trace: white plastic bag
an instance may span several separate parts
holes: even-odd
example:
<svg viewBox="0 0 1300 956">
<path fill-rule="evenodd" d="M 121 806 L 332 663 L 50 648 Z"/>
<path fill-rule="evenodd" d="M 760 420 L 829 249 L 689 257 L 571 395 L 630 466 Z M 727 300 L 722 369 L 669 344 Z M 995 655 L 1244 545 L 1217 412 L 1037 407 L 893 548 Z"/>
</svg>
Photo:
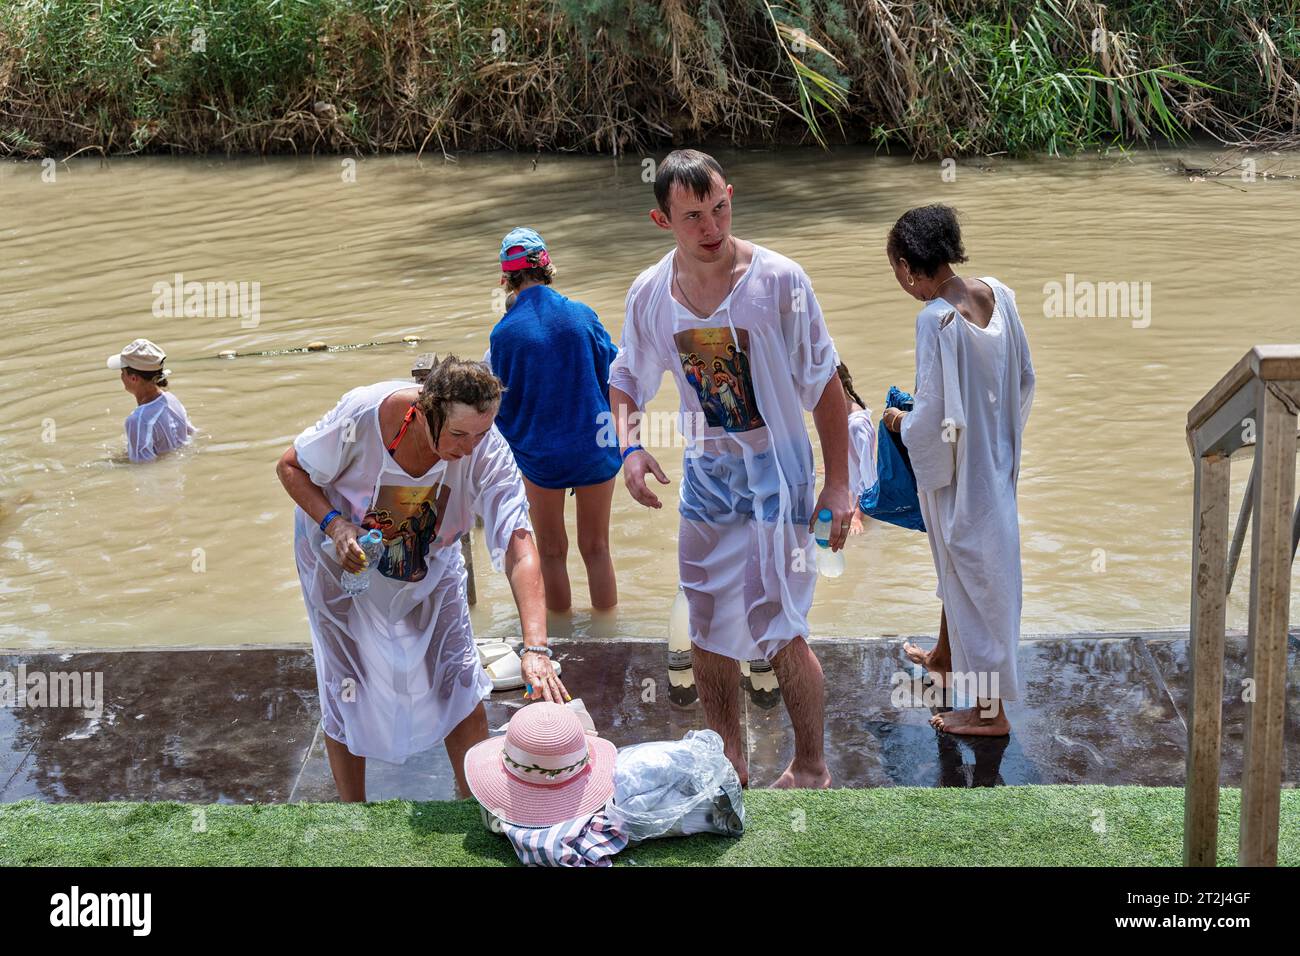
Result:
<svg viewBox="0 0 1300 956">
<path fill-rule="evenodd" d="M 739 836 L 745 827 L 742 791 L 737 773 L 723 752 L 723 743 L 717 732 L 689 731 L 681 741 L 655 741 L 619 749 L 614 776 L 615 791 L 604 812 L 617 829 L 634 841 L 707 832 Z"/>
</svg>

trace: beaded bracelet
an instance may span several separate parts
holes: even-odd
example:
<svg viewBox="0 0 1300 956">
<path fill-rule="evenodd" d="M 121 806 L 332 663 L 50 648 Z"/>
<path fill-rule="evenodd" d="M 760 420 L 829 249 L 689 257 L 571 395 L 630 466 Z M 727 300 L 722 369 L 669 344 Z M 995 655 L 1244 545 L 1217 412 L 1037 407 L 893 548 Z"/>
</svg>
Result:
<svg viewBox="0 0 1300 956">
<path fill-rule="evenodd" d="M 526 645 L 520 651 L 521 659 L 524 654 L 529 652 L 545 654 L 549 658 L 553 657 L 552 649 L 546 646 Z"/>
</svg>

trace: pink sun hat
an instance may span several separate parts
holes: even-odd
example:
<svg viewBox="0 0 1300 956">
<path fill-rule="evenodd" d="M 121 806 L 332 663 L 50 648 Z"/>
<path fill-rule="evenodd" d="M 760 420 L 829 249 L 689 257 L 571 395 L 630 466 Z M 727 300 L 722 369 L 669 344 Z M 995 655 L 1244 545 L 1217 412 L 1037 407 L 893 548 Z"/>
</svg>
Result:
<svg viewBox="0 0 1300 956">
<path fill-rule="evenodd" d="M 479 742 L 466 753 L 465 773 L 472 796 L 488 811 L 509 824 L 528 827 L 550 826 L 570 819 L 590 815 L 602 808 L 612 796 L 616 749 L 612 742 L 586 732 L 578 716 L 563 705 L 541 701 L 523 707 L 512 716 L 506 733 Z"/>
</svg>

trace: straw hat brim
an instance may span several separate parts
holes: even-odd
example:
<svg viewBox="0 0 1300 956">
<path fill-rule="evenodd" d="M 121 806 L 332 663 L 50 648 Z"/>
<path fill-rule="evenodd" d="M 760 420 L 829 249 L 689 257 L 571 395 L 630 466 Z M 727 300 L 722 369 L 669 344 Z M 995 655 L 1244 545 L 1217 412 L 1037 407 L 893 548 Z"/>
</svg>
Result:
<svg viewBox="0 0 1300 956">
<path fill-rule="evenodd" d="M 467 752 L 465 759 L 465 773 L 471 793 L 480 804 L 507 823 L 529 827 L 551 826 L 571 819 L 590 815 L 601 809 L 613 795 L 613 779 L 617 749 L 612 742 L 590 734 L 586 735 L 589 757 L 588 766 L 577 776 L 562 783 L 532 783 L 521 780 L 506 771 L 501 755 L 507 735 L 501 734 L 478 743 Z"/>
</svg>

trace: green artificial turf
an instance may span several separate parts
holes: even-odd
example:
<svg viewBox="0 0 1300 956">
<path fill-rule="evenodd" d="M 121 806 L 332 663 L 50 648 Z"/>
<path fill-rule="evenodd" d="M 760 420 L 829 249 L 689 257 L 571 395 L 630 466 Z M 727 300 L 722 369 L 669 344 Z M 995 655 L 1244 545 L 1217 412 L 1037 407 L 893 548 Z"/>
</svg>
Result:
<svg viewBox="0 0 1300 956">
<path fill-rule="evenodd" d="M 746 834 L 738 839 L 706 835 L 651 841 L 618 855 L 616 865 L 918 865 L 1181 866 L 1183 791 L 1178 788 L 1079 786 L 1027 786 L 984 789 L 891 788 L 826 791 L 756 791 L 746 793 Z M 505 839 L 484 830 L 475 803 L 391 801 L 371 804 L 198 805 L 167 803 L 54 804 L 27 801 L 0 806 L 0 865 L 434 865 L 439 866 L 518 865 Z M 1300 865 L 1300 793 L 1286 789 L 1282 795 L 1279 864 Z M 1219 865 L 1235 865 L 1239 790 L 1222 791 Z"/>
</svg>

